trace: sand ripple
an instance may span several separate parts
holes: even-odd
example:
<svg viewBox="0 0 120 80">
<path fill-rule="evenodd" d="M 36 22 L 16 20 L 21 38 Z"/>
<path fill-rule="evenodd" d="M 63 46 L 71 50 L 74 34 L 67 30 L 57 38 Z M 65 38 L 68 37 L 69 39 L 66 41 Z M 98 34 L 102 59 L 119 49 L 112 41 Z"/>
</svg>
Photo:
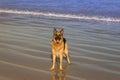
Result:
<svg viewBox="0 0 120 80">
<path fill-rule="evenodd" d="M 35 79 L 36 76 L 38 80 L 42 77 L 42 79 L 52 79 L 53 78 L 58 79 L 55 77 L 63 78 L 66 80 L 86 80 L 89 78 L 94 80 L 96 80 L 91 77 L 96 76 L 103 80 L 112 80 L 115 78 L 116 80 L 119 79 L 120 73 L 120 43 L 113 39 L 113 37 L 109 36 L 110 41 L 103 38 L 98 38 L 94 36 L 89 35 L 88 32 L 79 31 L 75 33 L 69 33 L 66 32 L 67 36 L 65 37 L 68 39 L 69 45 L 69 50 L 71 57 L 72 64 L 70 66 L 66 65 L 66 61 L 64 59 L 64 70 L 63 72 L 59 72 L 57 68 L 55 72 L 50 72 L 49 69 L 51 65 L 51 46 L 52 28 L 46 27 L 41 27 L 21 26 L 11 26 L 2 24 L 0 25 L 5 27 L 0 27 L 0 71 L 1 69 L 0 75 L 0 79 L 7 80 L 20 80 L 18 79 L 25 80 L 31 80 Z M 71 32 L 72 29 L 66 27 L 66 31 Z M 12 69 L 16 74 L 10 72 L 12 67 L 16 69 Z M 25 75 L 22 75 L 19 77 L 20 73 Z M 99 37 L 103 37 L 102 35 L 97 36 Z M 99 77 L 104 76 L 104 79 Z M 80 37 L 79 34 L 82 33 Z M 26 77 L 27 75 L 31 77 Z M 77 36 L 72 36 L 72 35 L 76 35 Z M 39 74 L 41 75 L 43 76 L 39 76 Z M 16 78 L 18 77 L 19 79 Z M 47 74 L 47 78 L 46 77 Z"/>
</svg>

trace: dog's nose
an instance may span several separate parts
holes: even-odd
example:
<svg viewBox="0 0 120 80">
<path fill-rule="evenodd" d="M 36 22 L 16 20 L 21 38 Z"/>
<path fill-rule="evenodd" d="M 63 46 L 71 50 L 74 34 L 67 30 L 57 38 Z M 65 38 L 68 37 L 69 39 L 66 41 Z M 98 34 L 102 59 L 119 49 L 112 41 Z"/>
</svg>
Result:
<svg viewBox="0 0 120 80">
<path fill-rule="evenodd" d="M 61 38 L 57 36 L 55 39 L 58 44 Z"/>
</svg>

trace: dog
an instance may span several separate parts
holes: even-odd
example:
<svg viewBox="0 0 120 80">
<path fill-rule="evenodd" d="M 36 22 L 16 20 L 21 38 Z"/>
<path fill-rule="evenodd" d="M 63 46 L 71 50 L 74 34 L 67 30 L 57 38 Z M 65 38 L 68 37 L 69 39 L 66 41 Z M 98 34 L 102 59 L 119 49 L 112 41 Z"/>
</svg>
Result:
<svg viewBox="0 0 120 80">
<path fill-rule="evenodd" d="M 60 63 L 59 67 L 61 71 L 63 69 L 62 66 L 63 57 L 66 57 L 67 59 L 68 64 L 72 63 L 70 61 L 70 57 L 68 51 L 68 45 L 67 40 L 63 37 L 64 29 L 63 28 L 59 31 L 55 30 L 57 29 L 55 27 L 53 31 L 52 45 L 52 68 L 51 66 L 50 70 L 54 70 L 56 61 L 56 58 L 59 58 L 60 59 Z"/>
</svg>

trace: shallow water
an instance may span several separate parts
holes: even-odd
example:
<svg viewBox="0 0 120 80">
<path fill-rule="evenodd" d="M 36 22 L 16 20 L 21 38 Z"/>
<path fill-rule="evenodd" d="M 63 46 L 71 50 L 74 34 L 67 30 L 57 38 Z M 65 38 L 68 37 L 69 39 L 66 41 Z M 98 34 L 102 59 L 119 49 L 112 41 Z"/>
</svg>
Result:
<svg viewBox="0 0 120 80">
<path fill-rule="evenodd" d="M 1 14 L 0 19 L 0 73 L 0 79 L 5 80 L 40 80 L 38 79 L 47 80 L 57 80 L 61 79 L 68 80 L 119 80 L 120 78 L 120 46 L 120 32 L 119 23 L 105 22 L 86 21 L 80 20 L 69 19 L 44 17 L 40 17 L 25 15 L 2 14 Z M 63 64 L 64 69 L 63 71 L 59 71 L 58 64 L 56 65 L 56 69 L 52 72 L 48 70 L 51 66 L 51 57 L 50 59 L 51 51 L 51 41 L 53 29 L 53 27 L 57 27 L 57 29 L 65 28 L 65 32 L 64 36 L 65 36 L 69 44 L 69 52 L 71 56 L 71 60 L 72 64 L 71 65 L 67 65 L 65 59 L 64 62 L 64 66 Z"/>
</svg>

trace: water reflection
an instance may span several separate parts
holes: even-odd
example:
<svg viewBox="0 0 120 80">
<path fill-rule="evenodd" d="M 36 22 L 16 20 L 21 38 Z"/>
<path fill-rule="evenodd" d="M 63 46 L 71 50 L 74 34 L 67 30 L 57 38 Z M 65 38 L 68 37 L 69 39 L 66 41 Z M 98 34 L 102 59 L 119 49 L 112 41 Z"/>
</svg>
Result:
<svg viewBox="0 0 120 80">
<path fill-rule="evenodd" d="M 67 76 L 69 65 L 70 64 L 67 64 L 63 65 L 63 70 L 61 72 L 59 69 L 59 64 L 57 64 L 55 70 L 51 71 L 52 79 L 53 80 L 67 80 Z"/>
</svg>

